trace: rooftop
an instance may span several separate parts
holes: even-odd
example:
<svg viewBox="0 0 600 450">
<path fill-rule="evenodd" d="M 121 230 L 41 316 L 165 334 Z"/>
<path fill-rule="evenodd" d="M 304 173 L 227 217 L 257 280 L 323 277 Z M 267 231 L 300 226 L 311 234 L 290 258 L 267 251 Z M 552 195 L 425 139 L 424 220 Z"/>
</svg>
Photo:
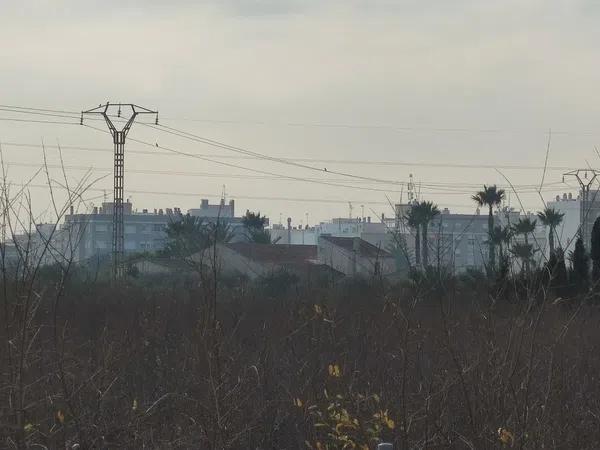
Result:
<svg viewBox="0 0 600 450">
<path fill-rule="evenodd" d="M 225 244 L 226 247 L 240 254 L 245 257 L 259 262 L 268 263 L 288 264 L 303 263 L 307 261 L 317 259 L 317 247 L 313 245 L 295 245 L 289 246 L 285 245 L 263 244 L 243 242 Z"/>
<path fill-rule="evenodd" d="M 391 253 L 364 240 L 356 237 L 337 237 L 326 235 L 321 235 L 321 238 L 326 240 L 337 246 L 349 251 L 353 251 L 354 247 L 354 240 L 358 239 L 360 244 L 359 250 L 361 255 L 369 257 L 392 257 Z"/>
</svg>

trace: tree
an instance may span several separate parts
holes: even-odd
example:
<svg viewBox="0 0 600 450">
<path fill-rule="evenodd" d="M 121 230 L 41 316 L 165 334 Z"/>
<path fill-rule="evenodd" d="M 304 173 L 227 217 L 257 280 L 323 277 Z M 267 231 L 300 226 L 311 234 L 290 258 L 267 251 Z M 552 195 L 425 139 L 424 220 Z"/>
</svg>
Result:
<svg viewBox="0 0 600 450">
<path fill-rule="evenodd" d="M 165 230 L 167 237 L 166 245 L 162 252 L 167 255 L 180 257 L 184 256 L 188 256 L 201 251 L 207 248 L 215 242 L 228 242 L 232 239 L 232 234 L 229 226 L 222 222 L 208 222 L 203 218 L 191 216 L 188 213 L 179 220 L 174 220 L 169 223 Z"/>
<path fill-rule="evenodd" d="M 593 263 L 593 267 L 592 271 L 593 277 L 594 282 L 600 278 L 600 217 L 595 220 L 592 230 L 591 239 L 591 250 L 590 255 Z"/>
<path fill-rule="evenodd" d="M 499 254 L 498 274 L 500 275 L 500 279 L 503 279 L 507 276 L 510 264 L 508 256 L 504 250 L 508 248 L 512 234 L 512 229 L 508 226 L 503 227 L 501 226 L 495 226 L 488 239 L 492 241 L 495 248 L 498 248 Z"/>
<path fill-rule="evenodd" d="M 415 262 L 416 266 L 419 266 L 421 262 L 420 258 L 421 254 L 421 242 L 420 238 L 421 224 L 422 219 L 420 216 L 420 212 L 418 208 L 415 208 L 416 205 L 413 205 L 408 212 L 405 218 L 409 227 L 415 231 Z"/>
<path fill-rule="evenodd" d="M 265 216 L 261 216 L 260 212 L 256 213 L 247 211 L 245 215 L 242 219 L 242 223 L 246 228 L 251 229 L 263 229 L 266 223 L 267 219 Z"/>
<path fill-rule="evenodd" d="M 586 252 L 582 238 L 578 237 L 575 245 L 575 249 L 570 253 L 570 257 L 573 276 L 573 281 L 578 290 L 588 285 L 589 277 L 589 257 Z"/>
<path fill-rule="evenodd" d="M 528 235 L 534 232 L 537 224 L 537 220 L 532 220 L 528 217 L 524 218 L 520 218 L 517 223 L 513 224 L 512 231 L 515 235 L 524 235 L 524 240 L 527 245 L 528 241 Z"/>
<path fill-rule="evenodd" d="M 502 189 L 497 189 L 497 185 L 488 186 L 484 185 L 483 190 L 476 193 L 472 198 L 480 207 L 487 206 L 488 208 L 488 234 L 491 234 L 494 226 L 493 208 L 500 205 L 505 197 L 505 191 Z M 491 271 L 495 270 L 495 245 L 492 239 L 488 239 L 489 247 L 489 265 Z"/>
<path fill-rule="evenodd" d="M 564 213 L 561 213 L 553 208 L 547 207 L 542 211 L 538 212 L 537 215 L 544 226 L 549 227 L 548 241 L 549 245 L 550 257 L 554 254 L 555 250 L 554 245 L 554 237 L 556 232 L 556 228 L 562 223 L 564 217 Z"/>
<path fill-rule="evenodd" d="M 422 249 L 423 263 L 424 267 L 428 267 L 428 260 L 429 262 L 428 253 L 429 249 L 428 242 L 428 227 L 430 222 L 440 213 L 438 207 L 429 201 L 423 201 L 413 206 L 413 208 L 417 208 L 417 213 L 421 220 L 420 224 L 422 229 Z"/>
<path fill-rule="evenodd" d="M 530 264 L 531 258 L 535 252 L 534 253 L 533 248 L 529 243 L 528 238 L 529 234 L 534 232 L 537 224 L 537 220 L 532 220 L 528 217 L 524 218 L 520 218 L 518 222 L 512 226 L 512 232 L 516 235 L 524 235 L 524 243 L 516 243 L 513 247 L 513 254 L 522 259 L 526 272 L 529 276 L 530 270 Z M 523 258 L 526 254 L 530 254 L 527 258 Z"/>
<path fill-rule="evenodd" d="M 545 273 L 545 279 L 559 296 L 564 296 L 568 291 L 568 275 L 564 257 L 564 253 L 560 247 L 553 253 L 551 253 L 545 268 L 544 275 Z"/>
<path fill-rule="evenodd" d="M 271 236 L 269 230 L 264 229 L 267 219 L 265 216 L 261 216 L 260 212 L 255 213 L 247 211 L 245 216 L 242 218 L 242 222 L 246 230 L 246 237 L 248 241 L 263 244 L 271 244 Z"/>
<path fill-rule="evenodd" d="M 511 228 L 507 226 L 503 227 L 499 226 L 495 226 L 489 236 L 489 240 L 491 240 L 494 246 L 498 248 L 499 250 L 500 261 L 502 261 L 504 257 L 504 248 L 510 241 L 512 234 Z"/>
<path fill-rule="evenodd" d="M 513 255 L 521 260 L 521 273 L 525 272 L 528 276 L 530 272 L 530 261 L 534 253 L 532 245 L 527 243 L 518 243 L 518 242 L 513 245 L 511 251 Z"/>
</svg>

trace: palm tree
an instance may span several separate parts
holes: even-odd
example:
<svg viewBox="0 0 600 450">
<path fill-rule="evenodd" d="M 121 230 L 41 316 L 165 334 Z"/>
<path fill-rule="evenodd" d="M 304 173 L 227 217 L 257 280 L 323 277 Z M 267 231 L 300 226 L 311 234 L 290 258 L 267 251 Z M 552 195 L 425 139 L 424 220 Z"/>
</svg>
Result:
<svg viewBox="0 0 600 450">
<path fill-rule="evenodd" d="M 420 266 L 421 244 L 420 239 L 421 221 L 420 212 L 418 208 L 417 209 L 415 203 L 409 210 L 405 217 L 408 226 L 414 230 L 415 230 L 415 262 L 416 266 Z"/>
<path fill-rule="evenodd" d="M 554 255 L 554 237 L 556 228 L 563 222 L 564 214 L 550 207 L 546 207 L 543 211 L 538 212 L 537 215 L 543 225 L 549 228 L 548 242 L 549 244 L 550 256 Z"/>
<path fill-rule="evenodd" d="M 493 245 L 499 249 L 499 253 L 500 261 L 503 261 L 504 257 L 504 249 L 505 245 L 509 243 L 512 235 L 512 231 L 510 227 L 506 226 L 504 227 L 499 226 L 495 226 L 490 234 L 489 238 L 493 243 Z"/>
<path fill-rule="evenodd" d="M 494 226 L 493 208 L 500 205 L 505 197 L 505 191 L 502 189 L 497 189 L 497 185 L 488 186 L 484 185 L 483 190 L 476 193 L 472 198 L 480 207 L 488 206 L 489 210 L 488 221 L 488 233 L 491 234 L 493 230 Z M 488 239 L 489 247 L 489 260 L 490 270 L 494 271 L 495 265 L 495 245 L 492 239 Z"/>
<path fill-rule="evenodd" d="M 524 235 L 524 244 L 516 243 L 513 248 L 513 253 L 524 261 L 524 265 L 527 273 L 529 274 L 530 268 L 530 259 L 533 254 L 533 248 L 530 244 L 529 246 L 528 235 L 534 232 L 537 224 L 537 220 L 532 220 L 528 217 L 524 218 L 520 218 L 518 222 L 512 226 L 512 230 L 515 235 Z M 518 253 L 514 252 L 518 250 Z"/>
<path fill-rule="evenodd" d="M 532 245 L 527 243 L 515 243 L 511 251 L 514 255 L 522 261 L 521 268 L 522 273 L 524 269 L 528 275 L 530 270 L 530 261 L 534 253 Z"/>
<path fill-rule="evenodd" d="M 426 201 L 422 201 L 414 204 L 411 208 L 411 210 L 416 215 L 417 221 L 417 228 L 420 224 L 421 229 L 421 233 L 420 237 L 421 239 L 423 264 L 424 268 L 428 266 L 428 227 L 430 222 L 440 213 L 438 207 L 432 202 Z"/>
<path fill-rule="evenodd" d="M 514 224 L 512 228 L 513 233 L 517 235 L 523 235 L 524 237 L 525 244 L 528 244 L 528 235 L 534 232 L 537 224 L 537 220 L 532 220 L 528 217 L 524 218 L 520 218 L 517 223 Z"/>
</svg>

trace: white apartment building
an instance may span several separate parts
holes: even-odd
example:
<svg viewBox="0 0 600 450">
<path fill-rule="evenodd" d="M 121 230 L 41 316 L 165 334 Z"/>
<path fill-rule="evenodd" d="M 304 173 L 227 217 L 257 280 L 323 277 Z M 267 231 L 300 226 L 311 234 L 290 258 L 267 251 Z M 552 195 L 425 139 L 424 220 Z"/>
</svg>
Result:
<svg viewBox="0 0 600 450">
<path fill-rule="evenodd" d="M 564 249 L 566 254 L 574 249 L 575 242 L 580 228 L 581 218 L 581 204 L 580 197 L 569 193 L 563 193 L 562 196 L 557 195 L 555 199 L 547 202 L 547 207 L 553 208 L 558 211 L 564 214 L 563 220 L 560 226 L 555 230 L 559 241 L 555 244 Z"/>
<path fill-rule="evenodd" d="M 377 247 L 384 249 L 391 244 L 391 237 L 388 233 L 388 227 L 385 223 L 372 221 L 370 216 L 363 218 L 334 218 L 328 222 L 322 222 L 312 227 L 293 226 L 289 217 L 287 227 L 280 224 L 272 226 L 271 233 L 272 239 L 277 240 L 277 244 L 306 245 L 317 245 L 320 235 L 326 235 L 337 237 L 357 237 Z"/>
<path fill-rule="evenodd" d="M 73 213 L 66 215 L 64 223 L 60 229 L 61 242 L 60 246 L 67 251 L 71 250 L 74 261 L 79 262 L 94 258 L 99 258 L 109 255 L 112 250 L 112 232 L 113 208 L 112 203 L 103 203 L 102 207 L 93 209 L 92 213 L 77 214 Z M 124 205 L 124 215 L 125 253 L 132 253 L 153 252 L 164 248 L 166 240 L 165 229 L 169 223 L 181 220 L 182 213 L 179 207 L 150 210 L 144 209 L 140 212 L 134 209 L 128 200 Z M 233 241 L 243 240 L 245 235 L 241 217 L 234 217 L 234 200 L 230 201 L 228 205 L 223 201 L 215 205 L 209 204 L 208 200 L 202 199 L 200 208 L 187 210 L 191 216 L 204 218 L 209 221 L 214 221 L 218 220 L 229 225 L 233 236 Z"/>
</svg>

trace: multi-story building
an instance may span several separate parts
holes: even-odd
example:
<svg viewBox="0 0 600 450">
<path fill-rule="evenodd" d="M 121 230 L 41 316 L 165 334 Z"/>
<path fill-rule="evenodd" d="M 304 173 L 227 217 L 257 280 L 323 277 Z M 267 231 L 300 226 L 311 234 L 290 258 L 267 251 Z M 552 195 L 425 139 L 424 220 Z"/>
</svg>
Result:
<svg viewBox="0 0 600 450">
<path fill-rule="evenodd" d="M 93 209 L 92 213 L 77 214 L 72 212 L 66 216 L 60 231 L 61 242 L 60 246 L 67 252 L 72 252 L 74 261 L 84 261 L 93 257 L 100 258 L 111 253 L 112 249 L 112 239 L 113 203 L 103 203 L 102 207 Z M 165 229 L 172 222 L 182 220 L 182 211 L 176 207 L 149 211 L 145 208 L 140 212 L 133 209 L 132 205 L 128 200 L 124 205 L 124 239 L 125 253 L 132 253 L 151 252 L 163 249 L 166 241 Z M 187 211 L 192 216 L 202 218 L 210 222 L 218 221 L 229 225 L 234 242 L 244 240 L 245 236 L 241 217 L 234 217 L 234 200 L 230 201 L 226 206 L 224 201 L 216 205 L 210 205 L 207 200 L 203 199 L 200 208 Z"/>
<path fill-rule="evenodd" d="M 452 213 L 445 207 L 442 212 L 432 220 L 428 227 L 428 246 L 429 264 L 436 266 L 443 266 L 456 273 L 469 269 L 484 270 L 489 261 L 488 248 L 488 214 L 481 214 L 479 210 L 474 214 L 460 214 Z M 414 265 L 415 245 L 414 231 L 406 226 L 403 216 L 397 218 L 396 224 L 397 236 L 401 236 L 405 253 Z M 544 228 L 538 220 L 536 228 L 528 240 L 534 249 L 534 261 L 538 264 L 545 260 L 546 234 Z M 518 211 L 506 208 L 495 213 L 494 218 L 494 226 L 509 226 L 514 224 L 521 218 L 528 217 L 532 220 L 536 220 L 535 216 L 530 213 L 521 216 Z M 408 211 L 403 205 L 397 205 L 397 210 Z M 522 241 L 523 237 L 515 237 L 518 242 Z"/>
<path fill-rule="evenodd" d="M 274 225 L 271 231 L 271 235 L 274 242 L 276 239 L 278 244 L 304 245 L 317 245 L 320 235 L 326 235 L 337 237 L 355 237 L 360 238 L 377 247 L 385 249 L 391 244 L 391 237 L 388 233 L 388 228 L 386 224 L 382 222 L 371 221 L 371 217 L 364 218 L 334 218 L 328 222 L 322 222 L 312 227 L 292 226 L 291 218 L 288 218 L 288 223 L 286 227 L 280 224 Z"/>
<path fill-rule="evenodd" d="M 547 207 L 552 208 L 564 214 L 562 222 L 556 229 L 557 240 L 556 245 L 560 247 L 567 252 L 574 249 L 575 241 L 580 231 L 581 219 L 581 203 L 579 195 L 575 197 L 570 193 L 563 193 L 562 196 L 557 195 L 554 201 L 547 201 Z M 589 218 L 593 217 L 592 224 L 590 230 L 597 215 L 595 214 Z M 600 195 L 598 200 L 600 205 Z"/>
</svg>

